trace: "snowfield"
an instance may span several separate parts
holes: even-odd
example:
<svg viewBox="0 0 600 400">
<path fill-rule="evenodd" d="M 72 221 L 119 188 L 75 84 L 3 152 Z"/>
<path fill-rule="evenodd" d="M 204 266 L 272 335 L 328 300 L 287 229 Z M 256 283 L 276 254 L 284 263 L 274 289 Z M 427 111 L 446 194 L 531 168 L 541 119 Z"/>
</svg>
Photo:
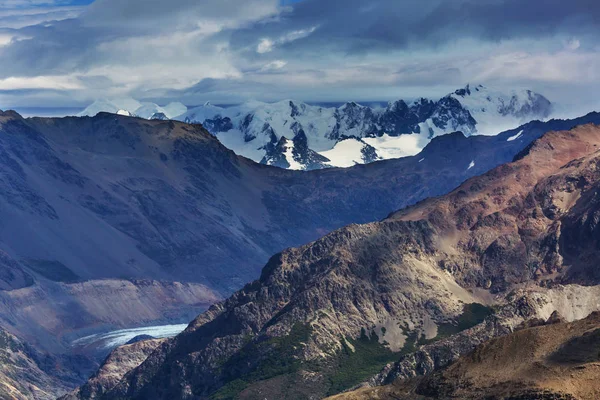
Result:
<svg viewBox="0 0 600 400">
<path fill-rule="evenodd" d="M 133 99 L 100 100 L 90 106 L 79 115 L 94 115 L 99 112 L 128 112 L 134 116 L 150 119 L 174 119 L 189 123 L 200 123 L 232 151 L 255 161 L 297 170 L 333 167 L 346 167 L 380 160 L 416 155 L 435 137 L 458 131 L 466 135 L 494 135 L 519 126 L 534 119 L 547 119 L 550 115 L 553 105 L 541 95 L 527 90 L 516 90 L 505 92 L 480 85 L 474 86 L 468 85 L 436 101 L 422 98 L 412 102 L 401 100 L 390 102 L 387 107 L 370 107 L 351 102 L 338 107 L 323 107 L 290 100 L 268 103 L 253 100 L 236 106 L 220 107 L 208 103 L 188 110 L 182 103 L 174 103 L 161 107 L 153 103 L 141 103 Z M 277 146 L 283 138 L 288 142 L 283 146 Z M 315 153 L 327 158 L 320 158 L 315 162 Z M 301 146 L 297 142 L 298 137 L 302 139 Z M 508 140 L 518 140 L 518 135 Z"/>
</svg>

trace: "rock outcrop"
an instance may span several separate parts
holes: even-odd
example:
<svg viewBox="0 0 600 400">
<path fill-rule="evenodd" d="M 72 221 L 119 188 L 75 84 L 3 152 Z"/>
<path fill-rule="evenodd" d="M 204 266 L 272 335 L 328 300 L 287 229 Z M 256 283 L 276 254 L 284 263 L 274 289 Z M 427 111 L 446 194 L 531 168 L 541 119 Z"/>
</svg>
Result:
<svg viewBox="0 0 600 400">
<path fill-rule="evenodd" d="M 4 330 L 0 330 L 0 398 L 4 399 L 25 400 L 54 400 L 58 396 L 65 393 L 69 388 L 84 379 L 90 372 L 93 365 L 89 365 L 86 361 L 76 357 L 57 357 L 39 352 L 29 345 Z"/>
</svg>

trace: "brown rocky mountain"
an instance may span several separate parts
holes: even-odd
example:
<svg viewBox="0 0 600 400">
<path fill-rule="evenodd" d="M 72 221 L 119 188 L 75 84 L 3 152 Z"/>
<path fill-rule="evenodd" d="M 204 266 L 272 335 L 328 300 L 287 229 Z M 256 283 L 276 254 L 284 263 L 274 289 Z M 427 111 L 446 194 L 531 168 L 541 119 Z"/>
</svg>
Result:
<svg viewBox="0 0 600 400">
<path fill-rule="evenodd" d="M 351 222 L 370 222 L 426 197 L 445 193 L 466 179 L 506 161 L 550 128 L 569 128 L 582 122 L 600 122 L 600 114 L 591 114 L 578 120 L 534 122 L 495 137 L 465 137 L 458 133 L 434 139 L 421 155 L 351 168 L 301 173 L 258 165 L 227 150 L 200 126 L 168 121 L 154 121 L 104 114 L 91 118 L 25 119 L 13 112 L 0 112 L 0 325 L 37 348 L 59 355 L 72 351 L 72 342 L 81 337 L 123 328 L 187 322 L 213 302 L 255 277 L 268 256 L 286 247 L 307 242 Z M 431 314 L 437 320 L 462 313 L 462 302 L 487 302 L 458 288 L 443 274 L 447 292 L 459 291 L 457 299 L 440 304 L 441 312 Z M 437 291 L 436 273 L 423 275 L 431 288 Z M 410 227 L 396 234 L 411 241 Z M 427 226 L 416 224 L 425 239 L 429 235 Z M 359 318 L 345 334 L 349 334 L 363 321 Z M 399 329 L 390 329 L 390 335 L 405 336 Z M 417 321 L 416 326 L 429 325 L 429 320 Z M 367 238 L 371 226 L 361 233 Z M 393 349 L 401 348 L 401 339 Z"/>
<path fill-rule="evenodd" d="M 313 398 L 342 391 L 378 372 L 385 364 L 413 351 L 415 347 L 451 336 L 493 317 L 491 305 L 501 311 L 497 317 L 508 331 L 524 321 L 525 314 L 501 312 L 505 303 L 515 300 L 513 290 L 533 285 L 545 287 L 571 283 L 597 284 L 597 193 L 600 183 L 599 154 L 600 128 L 589 124 L 569 131 L 549 132 L 518 155 L 514 161 L 468 181 L 446 196 L 425 201 L 393 214 L 381 222 L 345 227 L 303 247 L 289 249 L 271 258 L 260 278 L 196 319 L 185 332 L 159 349 L 103 398 L 111 399 L 272 398 Z M 569 305 L 569 312 L 575 316 L 577 308 L 593 312 L 598 306 L 588 288 L 579 287 L 580 296 L 544 294 L 550 302 L 527 302 L 538 314 Z M 458 353 L 472 350 L 472 345 L 452 348 Z"/>
<path fill-rule="evenodd" d="M 511 399 L 527 400 L 592 400 L 600 398 L 600 313 L 595 312 L 585 319 L 569 323 L 562 322 L 557 318 L 541 326 L 524 329 L 487 342 L 452 365 L 428 376 L 405 380 L 398 380 L 391 385 L 362 389 L 332 397 L 331 400 L 404 400 L 453 399 L 476 400 L 484 399 L 505 400 Z"/>
<path fill-rule="evenodd" d="M 581 122 L 600 121 L 600 114 L 591 114 L 578 120 L 534 122 L 496 137 L 470 137 L 454 134 L 434 139 L 421 155 L 346 169 L 335 169 L 305 173 L 258 165 L 227 150 L 200 126 L 170 121 L 150 121 L 104 113 L 92 118 L 24 118 L 11 111 L 0 114 L 0 324 L 27 342 L 54 353 L 68 351 L 72 341 L 86 335 L 124 328 L 171 323 L 185 323 L 218 299 L 257 277 L 268 257 L 289 246 L 304 244 L 348 223 L 373 221 L 426 197 L 445 193 L 466 179 L 509 160 L 533 140 L 552 127 L 570 127 Z"/>
</svg>

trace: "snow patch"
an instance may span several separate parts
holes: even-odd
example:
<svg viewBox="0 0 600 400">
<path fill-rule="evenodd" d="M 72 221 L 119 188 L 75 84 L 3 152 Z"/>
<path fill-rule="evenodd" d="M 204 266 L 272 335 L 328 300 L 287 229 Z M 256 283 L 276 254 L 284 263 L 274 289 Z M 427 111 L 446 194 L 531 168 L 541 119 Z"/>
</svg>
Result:
<svg viewBox="0 0 600 400">
<path fill-rule="evenodd" d="M 513 129 L 534 118 L 545 119 L 541 116 L 533 115 L 519 115 L 518 111 L 522 109 L 534 108 L 536 99 L 534 93 L 527 90 L 513 90 L 506 92 L 494 88 L 479 85 L 475 86 L 466 86 L 470 93 L 458 94 L 454 92 L 451 96 L 460 102 L 471 114 L 477 123 L 476 128 L 477 134 L 484 135 L 497 135 L 498 133 Z"/>
<path fill-rule="evenodd" d="M 398 158 L 415 155 L 422 151 L 429 140 L 424 139 L 422 135 L 416 134 L 401 135 L 396 137 L 385 134 L 380 137 L 367 137 L 363 139 L 364 142 L 375 148 L 378 155 L 384 159 Z"/>
<path fill-rule="evenodd" d="M 295 160 L 293 156 L 294 144 L 293 142 L 288 140 L 286 143 L 286 150 L 284 154 L 289 165 L 290 165 L 289 169 L 294 170 L 302 170 L 303 166 Z"/>
<path fill-rule="evenodd" d="M 329 165 L 343 168 L 352 166 L 363 163 L 362 149 L 364 148 L 365 144 L 356 139 L 352 138 L 353 139 L 347 139 L 339 142 L 330 150 L 320 152 L 320 154 L 327 158 L 331 161 Z"/>
<path fill-rule="evenodd" d="M 507 141 L 513 141 L 521 137 L 524 131 L 522 130 L 517 134 L 508 138 Z"/>
</svg>

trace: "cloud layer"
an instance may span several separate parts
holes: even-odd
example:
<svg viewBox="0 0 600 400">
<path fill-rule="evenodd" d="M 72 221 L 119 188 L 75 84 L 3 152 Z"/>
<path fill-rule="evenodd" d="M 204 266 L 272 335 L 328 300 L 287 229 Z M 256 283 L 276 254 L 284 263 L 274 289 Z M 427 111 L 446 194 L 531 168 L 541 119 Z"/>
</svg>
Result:
<svg viewBox="0 0 600 400">
<path fill-rule="evenodd" d="M 565 103 L 590 107 L 600 86 L 600 5 L 590 0 L 424 0 L 418 1 L 374 0 L 306 0 L 283 3 L 277 0 L 127 0 L 97 0 L 90 5 L 58 0 L 5 0 L 0 8 L 0 106 L 43 106 L 50 101 L 57 105 L 81 105 L 96 98 L 128 95 L 163 102 L 176 99 L 191 105 L 207 101 L 231 103 L 253 98 L 273 100 L 291 97 L 309 101 L 379 100 L 407 97 L 440 95 L 468 82 L 481 82 L 493 85 L 531 88 Z"/>
</svg>

